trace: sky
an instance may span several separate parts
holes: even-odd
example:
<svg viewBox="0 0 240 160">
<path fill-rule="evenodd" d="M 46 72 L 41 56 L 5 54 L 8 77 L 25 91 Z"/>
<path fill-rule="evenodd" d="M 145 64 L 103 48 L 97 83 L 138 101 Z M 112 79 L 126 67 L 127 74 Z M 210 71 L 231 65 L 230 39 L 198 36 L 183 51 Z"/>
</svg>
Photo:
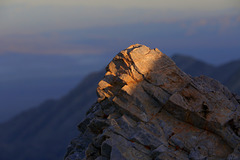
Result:
<svg viewBox="0 0 240 160">
<path fill-rule="evenodd" d="M 0 0 L 0 100 L 2 104 L 0 108 L 0 122 L 5 120 L 23 110 L 36 105 L 46 99 L 59 97 L 63 95 L 77 84 L 87 73 L 102 69 L 120 51 L 133 44 L 140 43 L 148 46 L 152 48 L 157 48 L 169 56 L 178 53 L 189 55 L 209 63 L 217 65 L 240 58 L 240 0 L 137 0 L 100 0 Z"/>
<path fill-rule="evenodd" d="M 199 1 L 195 0 L 128 0 L 68 0 L 1 0 L 0 5 L 0 54 L 8 54 L 12 53 L 23 54 L 87 54 L 110 56 L 114 55 L 119 51 L 135 43 L 141 43 L 153 48 L 158 48 L 169 56 L 175 53 L 181 53 L 193 56 L 204 60 L 208 62 L 218 64 L 235 59 L 240 58 L 240 0 L 203 0 Z"/>
</svg>

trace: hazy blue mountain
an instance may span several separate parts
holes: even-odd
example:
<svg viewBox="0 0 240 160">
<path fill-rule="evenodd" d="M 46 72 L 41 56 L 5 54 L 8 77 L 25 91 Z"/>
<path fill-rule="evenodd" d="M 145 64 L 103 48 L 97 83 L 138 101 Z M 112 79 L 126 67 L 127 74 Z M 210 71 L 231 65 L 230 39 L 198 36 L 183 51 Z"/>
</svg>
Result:
<svg viewBox="0 0 240 160">
<path fill-rule="evenodd" d="M 77 124 L 84 118 L 85 114 L 88 109 L 96 100 L 96 90 L 97 84 L 102 78 L 105 72 L 97 72 L 99 73 L 94 73 L 86 77 L 78 86 L 65 96 L 58 100 L 50 100 L 46 101 L 37 107 L 28 110 L 20 114 L 4 124 L 0 125 L 0 159 L 5 160 L 11 160 L 15 159 L 20 160 L 47 160 L 62 159 L 65 153 L 67 145 L 72 138 L 77 135 Z"/>
<path fill-rule="evenodd" d="M 211 73 L 212 77 L 216 79 L 225 84 L 227 83 L 228 79 L 230 79 L 240 68 L 240 60 L 235 60 L 237 61 L 234 61 L 221 65 L 215 70 L 213 70 L 215 71 Z"/>
<path fill-rule="evenodd" d="M 89 73 L 95 71 L 99 69 L 99 67 L 104 67 L 108 60 L 106 57 L 98 55 L 51 55 L 29 54 L 18 54 L 11 53 L 7 54 L 0 54 L 0 100 L 1 104 L 0 109 L 0 123 L 19 113 L 24 110 L 39 105 L 43 101 L 50 98 L 59 98 L 79 83 L 79 81 L 83 78 Z"/>
<path fill-rule="evenodd" d="M 196 59 L 192 57 L 180 54 L 176 54 L 172 56 L 172 58 L 179 67 L 184 71 L 189 74 L 193 76 L 204 75 L 205 75 L 209 76 L 216 68 L 216 67 L 212 65 L 202 61 Z"/>
<path fill-rule="evenodd" d="M 240 60 L 236 60 L 219 66 L 215 66 L 211 65 L 199 60 L 195 59 L 195 58 L 179 54 L 175 54 L 172 58 L 176 63 L 178 67 L 182 69 L 185 72 L 193 76 L 206 75 L 215 79 L 219 81 L 223 84 L 225 85 L 233 92 L 240 94 Z"/>
<path fill-rule="evenodd" d="M 233 73 L 232 74 L 226 81 L 225 79 L 225 83 L 229 88 L 231 90 L 239 95 L 240 95 L 240 68 L 239 66 L 238 70 L 237 70 Z M 240 64 L 240 61 L 239 62 Z"/>
</svg>

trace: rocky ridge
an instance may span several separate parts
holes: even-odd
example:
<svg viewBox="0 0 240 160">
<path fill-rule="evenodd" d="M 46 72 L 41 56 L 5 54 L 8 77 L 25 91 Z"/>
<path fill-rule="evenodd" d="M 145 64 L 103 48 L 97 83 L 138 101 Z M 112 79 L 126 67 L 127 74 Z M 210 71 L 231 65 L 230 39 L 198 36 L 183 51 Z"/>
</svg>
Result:
<svg viewBox="0 0 240 160">
<path fill-rule="evenodd" d="M 240 117 L 240 98 L 236 95 L 232 94 L 227 88 L 215 80 L 204 76 L 194 78 L 186 74 L 178 68 L 172 60 L 157 49 L 151 49 L 143 45 L 136 44 L 129 47 L 118 54 L 109 64 L 106 69 L 106 73 L 104 79 L 99 82 L 97 90 L 98 96 L 98 100 L 91 108 L 88 112 L 86 119 L 79 124 L 80 135 L 76 138 L 72 140 L 65 157 L 66 160 L 87 159 L 119 159 L 142 159 L 146 160 L 155 159 L 227 159 L 231 160 L 240 158 L 240 125 L 239 121 Z"/>
</svg>

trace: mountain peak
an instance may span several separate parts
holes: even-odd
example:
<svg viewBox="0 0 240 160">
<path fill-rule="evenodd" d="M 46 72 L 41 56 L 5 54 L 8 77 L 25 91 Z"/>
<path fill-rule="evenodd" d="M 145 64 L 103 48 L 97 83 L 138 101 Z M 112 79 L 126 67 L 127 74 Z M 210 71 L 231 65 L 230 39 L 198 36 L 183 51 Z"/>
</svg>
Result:
<svg viewBox="0 0 240 160">
<path fill-rule="evenodd" d="M 179 69 L 171 59 L 157 49 L 151 49 L 143 45 L 135 44 L 117 54 L 107 66 L 104 79 L 100 81 L 97 88 L 98 100 L 88 112 L 86 119 L 80 123 L 79 127 L 80 133 L 79 137 L 72 141 L 65 158 L 68 160 L 75 159 L 175 159 L 202 159 L 210 157 L 214 159 L 239 158 L 240 154 L 238 149 L 240 142 L 240 129 L 239 125 L 240 109 L 239 99 L 225 87 L 213 79 L 203 76 L 192 78 Z"/>
<path fill-rule="evenodd" d="M 109 64 L 106 69 L 106 73 L 104 79 L 100 81 L 97 89 L 98 97 L 99 95 L 98 102 L 104 101 L 102 100 L 107 99 L 112 99 L 116 103 L 123 103 L 117 95 L 125 98 L 130 97 L 134 94 L 143 96 L 148 97 L 147 95 L 142 95 L 142 93 L 145 93 L 145 90 L 149 90 L 149 92 L 161 92 L 163 94 L 161 98 L 160 103 L 165 103 L 164 99 L 167 99 L 168 96 L 184 86 L 192 80 L 183 72 L 179 69 L 171 59 L 157 49 L 151 49 L 143 45 L 136 44 L 131 46 L 117 54 Z M 141 119 L 143 113 L 139 110 L 133 110 L 132 114 Z M 140 101 L 145 100 L 144 98 L 140 98 Z M 140 116 L 135 114 L 140 113 Z M 144 117 L 148 119 L 151 117 Z M 158 91 L 159 87 L 161 90 Z M 170 74 L 175 74 L 174 76 Z M 147 93 L 152 94 L 154 93 Z"/>
</svg>

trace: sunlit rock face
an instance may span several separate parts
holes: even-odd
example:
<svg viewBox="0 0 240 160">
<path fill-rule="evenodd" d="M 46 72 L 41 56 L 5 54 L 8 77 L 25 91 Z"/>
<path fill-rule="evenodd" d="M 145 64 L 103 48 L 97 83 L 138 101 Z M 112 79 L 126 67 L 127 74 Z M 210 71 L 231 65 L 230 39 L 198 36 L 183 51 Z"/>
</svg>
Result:
<svg viewBox="0 0 240 160">
<path fill-rule="evenodd" d="M 88 112 L 86 119 L 79 124 L 80 135 L 72 141 L 68 148 L 65 158 L 67 160 L 85 159 L 90 160 L 94 159 L 131 160 L 140 159 L 149 160 L 156 159 L 161 160 L 184 159 L 227 159 L 231 160 L 236 159 L 240 159 L 240 109 L 239 98 L 233 94 L 225 87 L 215 80 L 204 76 L 194 78 L 186 74 L 178 68 L 172 60 L 157 49 L 151 49 L 143 45 L 135 44 L 117 54 L 107 67 L 104 79 L 100 81 L 97 90 L 98 96 L 98 100 L 91 108 Z"/>
</svg>

